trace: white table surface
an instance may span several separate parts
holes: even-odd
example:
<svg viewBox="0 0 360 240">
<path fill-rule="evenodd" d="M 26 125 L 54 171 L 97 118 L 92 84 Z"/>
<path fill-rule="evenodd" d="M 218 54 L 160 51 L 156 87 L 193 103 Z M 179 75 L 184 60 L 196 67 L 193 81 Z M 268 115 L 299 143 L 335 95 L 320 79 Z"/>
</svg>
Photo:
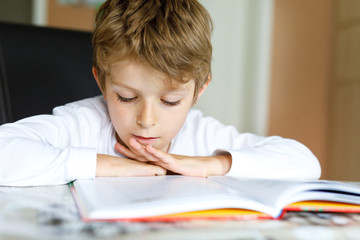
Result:
<svg viewBox="0 0 360 240">
<path fill-rule="evenodd" d="M 219 221 L 205 221 L 165 222 L 138 223 L 124 222 L 106 222 L 86 223 L 81 221 L 68 185 L 36 187 L 23 188 L 19 187 L 0 187 L 0 240 L 31 239 L 79 239 L 140 239 L 189 239 L 193 240 L 200 239 L 234 239 L 238 240 L 247 239 L 318 239 L 360 239 L 360 214 L 353 213 L 349 214 L 309 213 L 310 212 L 289 213 L 281 220 Z"/>
</svg>

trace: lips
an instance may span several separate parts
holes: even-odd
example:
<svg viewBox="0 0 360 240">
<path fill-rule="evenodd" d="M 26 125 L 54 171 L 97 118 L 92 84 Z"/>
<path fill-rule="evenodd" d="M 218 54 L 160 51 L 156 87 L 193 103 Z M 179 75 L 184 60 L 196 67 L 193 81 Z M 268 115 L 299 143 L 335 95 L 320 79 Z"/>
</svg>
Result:
<svg viewBox="0 0 360 240">
<path fill-rule="evenodd" d="M 143 145 L 148 145 L 153 144 L 160 138 L 156 137 L 146 137 L 134 135 L 133 136 L 139 143 Z"/>
</svg>

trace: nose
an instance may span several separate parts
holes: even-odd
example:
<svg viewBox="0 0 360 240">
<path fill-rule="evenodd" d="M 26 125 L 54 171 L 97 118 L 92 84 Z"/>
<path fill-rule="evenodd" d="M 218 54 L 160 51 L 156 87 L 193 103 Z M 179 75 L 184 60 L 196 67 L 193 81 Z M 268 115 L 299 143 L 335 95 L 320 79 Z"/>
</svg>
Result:
<svg viewBox="0 0 360 240">
<path fill-rule="evenodd" d="M 156 111 L 154 106 L 151 105 L 153 104 L 147 103 L 143 103 L 141 107 L 140 108 L 137 118 L 137 124 L 143 128 L 149 128 L 156 125 L 157 121 L 157 116 L 155 111 Z"/>
</svg>

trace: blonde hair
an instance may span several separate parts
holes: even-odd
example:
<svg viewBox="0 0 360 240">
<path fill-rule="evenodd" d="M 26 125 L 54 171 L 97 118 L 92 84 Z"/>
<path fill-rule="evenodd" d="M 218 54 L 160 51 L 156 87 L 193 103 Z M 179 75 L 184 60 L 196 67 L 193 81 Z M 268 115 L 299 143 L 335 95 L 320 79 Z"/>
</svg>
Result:
<svg viewBox="0 0 360 240">
<path fill-rule="evenodd" d="M 195 87 L 194 98 L 210 76 L 211 70 L 212 47 L 211 43 L 212 23 L 209 13 L 197 0 L 108 0 L 102 4 L 97 14 L 92 41 L 94 49 L 93 63 L 98 75 L 100 86 L 104 91 L 106 78 L 110 73 L 112 64 L 119 61 L 133 59 L 156 71 L 163 73 L 173 80 L 183 83 L 195 79 Z"/>
</svg>

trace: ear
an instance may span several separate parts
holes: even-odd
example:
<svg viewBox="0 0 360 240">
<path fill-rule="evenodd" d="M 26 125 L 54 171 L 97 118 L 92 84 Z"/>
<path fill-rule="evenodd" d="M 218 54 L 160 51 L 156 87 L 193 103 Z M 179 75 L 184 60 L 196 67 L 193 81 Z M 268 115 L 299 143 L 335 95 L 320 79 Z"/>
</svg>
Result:
<svg viewBox="0 0 360 240">
<path fill-rule="evenodd" d="M 93 65 L 92 70 L 92 72 L 95 79 L 99 88 L 100 89 L 105 100 L 107 100 L 106 97 L 105 91 L 102 89 L 98 76 L 98 74 L 96 69 Z"/>
<path fill-rule="evenodd" d="M 211 80 L 211 75 L 209 74 L 207 81 L 206 81 L 199 91 L 198 94 L 196 101 L 198 101 L 208 86 Z"/>
</svg>

